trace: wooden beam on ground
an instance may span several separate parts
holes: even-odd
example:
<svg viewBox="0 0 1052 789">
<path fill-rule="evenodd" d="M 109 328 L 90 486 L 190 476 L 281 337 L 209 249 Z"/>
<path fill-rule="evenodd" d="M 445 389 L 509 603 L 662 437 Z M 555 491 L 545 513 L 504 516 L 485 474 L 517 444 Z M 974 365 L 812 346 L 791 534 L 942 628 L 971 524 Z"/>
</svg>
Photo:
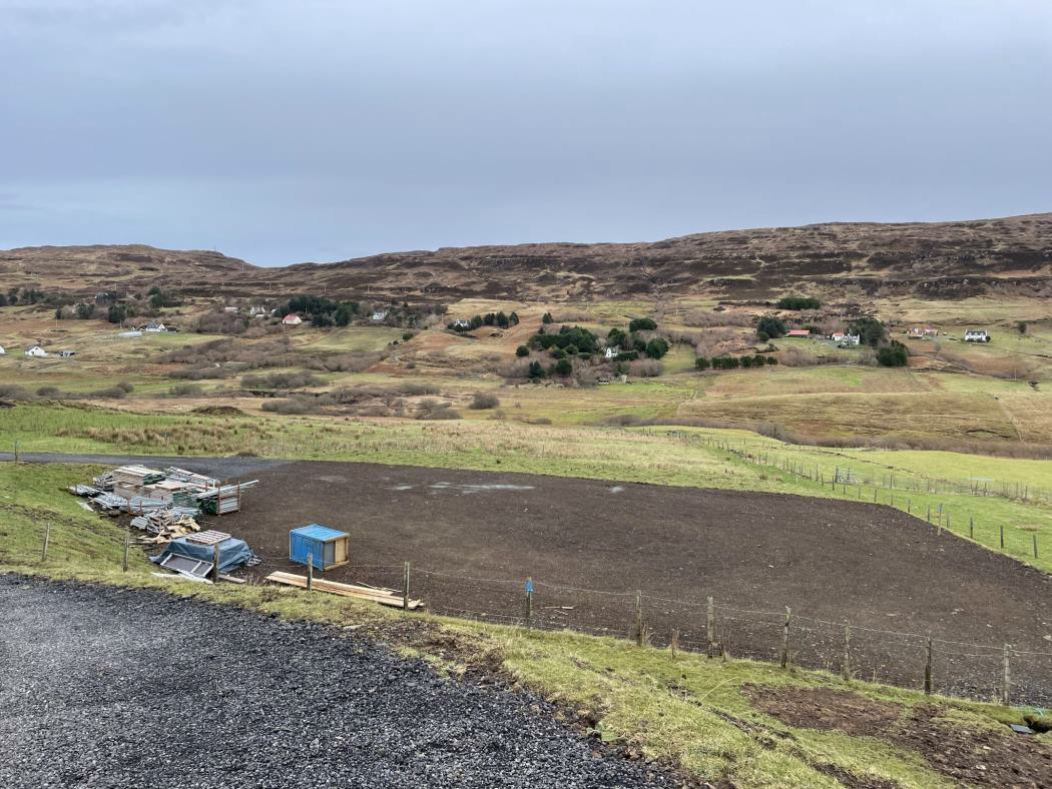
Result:
<svg viewBox="0 0 1052 789">
<path fill-rule="evenodd" d="M 314 578 L 313 583 L 313 590 L 365 600 L 393 607 L 403 607 L 404 603 L 402 594 L 394 590 L 382 589 L 339 583 L 332 581 Z M 265 580 L 276 583 L 302 588 L 307 588 L 307 580 L 306 576 L 277 571 L 267 576 Z M 423 601 L 416 599 L 410 599 L 407 606 L 410 611 L 423 606 Z"/>
</svg>

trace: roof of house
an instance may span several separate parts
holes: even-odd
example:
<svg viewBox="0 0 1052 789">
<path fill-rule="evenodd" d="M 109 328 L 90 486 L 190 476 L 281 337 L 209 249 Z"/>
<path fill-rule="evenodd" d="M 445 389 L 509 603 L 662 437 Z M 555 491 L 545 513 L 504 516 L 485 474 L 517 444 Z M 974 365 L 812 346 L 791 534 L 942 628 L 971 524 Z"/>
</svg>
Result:
<svg viewBox="0 0 1052 789">
<path fill-rule="evenodd" d="M 805 329 L 793 329 L 788 331 L 787 336 L 794 337 L 805 337 L 810 336 L 810 331 Z"/>
</svg>

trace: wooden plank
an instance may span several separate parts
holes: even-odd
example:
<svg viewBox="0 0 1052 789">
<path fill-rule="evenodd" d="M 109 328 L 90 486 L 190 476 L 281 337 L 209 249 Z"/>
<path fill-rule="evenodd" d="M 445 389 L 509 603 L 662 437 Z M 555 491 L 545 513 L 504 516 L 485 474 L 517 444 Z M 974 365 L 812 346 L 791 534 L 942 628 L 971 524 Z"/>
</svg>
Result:
<svg viewBox="0 0 1052 789">
<path fill-rule="evenodd" d="M 373 602 L 394 607 L 403 607 L 403 600 L 401 595 L 391 590 L 381 590 L 371 589 L 314 578 L 313 585 L 314 590 Z M 266 577 L 267 581 L 303 588 L 307 588 L 307 577 L 281 572 L 274 572 Z M 408 600 L 408 606 L 411 611 L 423 606 L 423 602 L 419 600 Z"/>
</svg>

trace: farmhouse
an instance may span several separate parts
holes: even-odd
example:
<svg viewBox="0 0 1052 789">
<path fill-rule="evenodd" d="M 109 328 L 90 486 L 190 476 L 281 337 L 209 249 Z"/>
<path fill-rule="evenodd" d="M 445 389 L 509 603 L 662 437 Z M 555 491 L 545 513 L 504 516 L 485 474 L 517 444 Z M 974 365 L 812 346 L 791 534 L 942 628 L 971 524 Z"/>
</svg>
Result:
<svg viewBox="0 0 1052 789">
<path fill-rule="evenodd" d="M 912 327 L 907 333 L 908 339 L 931 340 L 937 338 L 939 333 L 938 329 L 930 327 Z"/>
<path fill-rule="evenodd" d="M 616 358 L 621 352 L 620 346 L 615 345 L 613 346 L 607 346 L 605 350 L 604 355 L 605 359 L 610 360 Z"/>
<path fill-rule="evenodd" d="M 839 347 L 856 347 L 860 345 L 860 335 L 853 335 L 840 332 L 834 332 L 829 338 Z"/>
<path fill-rule="evenodd" d="M 282 324 L 288 326 L 297 326 L 302 324 L 302 319 L 295 313 L 291 313 L 282 318 Z"/>
<path fill-rule="evenodd" d="M 266 308 L 262 306 L 257 305 L 253 306 L 249 309 L 249 316 L 252 318 L 260 318 L 266 316 L 267 312 Z"/>
<path fill-rule="evenodd" d="M 163 333 L 168 331 L 168 329 L 162 322 L 152 321 L 144 327 L 144 332 L 157 333 Z"/>
<path fill-rule="evenodd" d="M 58 353 L 59 358 L 73 358 L 76 354 L 76 352 L 67 350 L 63 350 Z"/>
<path fill-rule="evenodd" d="M 24 355 L 28 357 L 39 358 L 45 358 L 49 355 L 42 347 L 38 346 L 33 346 L 25 351 Z"/>
<path fill-rule="evenodd" d="M 372 314 L 371 321 L 377 322 L 381 322 L 385 320 L 388 314 L 387 310 L 375 310 Z"/>
<path fill-rule="evenodd" d="M 787 332 L 786 337 L 793 338 L 807 338 L 811 336 L 810 330 L 804 329 L 792 329 Z"/>
<path fill-rule="evenodd" d="M 459 319 L 452 322 L 452 327 L 457 330 L 465 330 L 469 329 L 471 324 L 469 320 Z"/>
<path fill-rule="evenodd" d="M 990 336 L 986 330 L 969 329 L 965 332 L 964 339 L 965 342 L 971 342 L 986 343 L 990 342 Z"/>
<path fill-rule="evenodd" d="M 6 355 L 6 351 L 3 346 L 0 346 L 0 355 Z"/>
</svg>

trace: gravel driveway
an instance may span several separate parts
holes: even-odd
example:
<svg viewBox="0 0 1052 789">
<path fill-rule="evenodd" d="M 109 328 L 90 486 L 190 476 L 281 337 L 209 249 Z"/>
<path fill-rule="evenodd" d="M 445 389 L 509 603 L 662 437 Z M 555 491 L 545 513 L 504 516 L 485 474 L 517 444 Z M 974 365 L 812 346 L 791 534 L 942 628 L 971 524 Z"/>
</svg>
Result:
<svg viewBox="0 0 1052 789">
<path fill-rule="evenodd" d="M 159 593 L 40 581 L 0 575 L 0 786 L 7 787 L 557 787 L 657 787 L 674 785 L 671 777 L 640 764 L 594 754 L 592 744 L 552 720 L 549 707 L 535 698 L 441 679 L 421 661 L 402 658 L 367 641 L 319 626 L 285 622 L 236 609 L 199 603 Z"/>
</svg>

